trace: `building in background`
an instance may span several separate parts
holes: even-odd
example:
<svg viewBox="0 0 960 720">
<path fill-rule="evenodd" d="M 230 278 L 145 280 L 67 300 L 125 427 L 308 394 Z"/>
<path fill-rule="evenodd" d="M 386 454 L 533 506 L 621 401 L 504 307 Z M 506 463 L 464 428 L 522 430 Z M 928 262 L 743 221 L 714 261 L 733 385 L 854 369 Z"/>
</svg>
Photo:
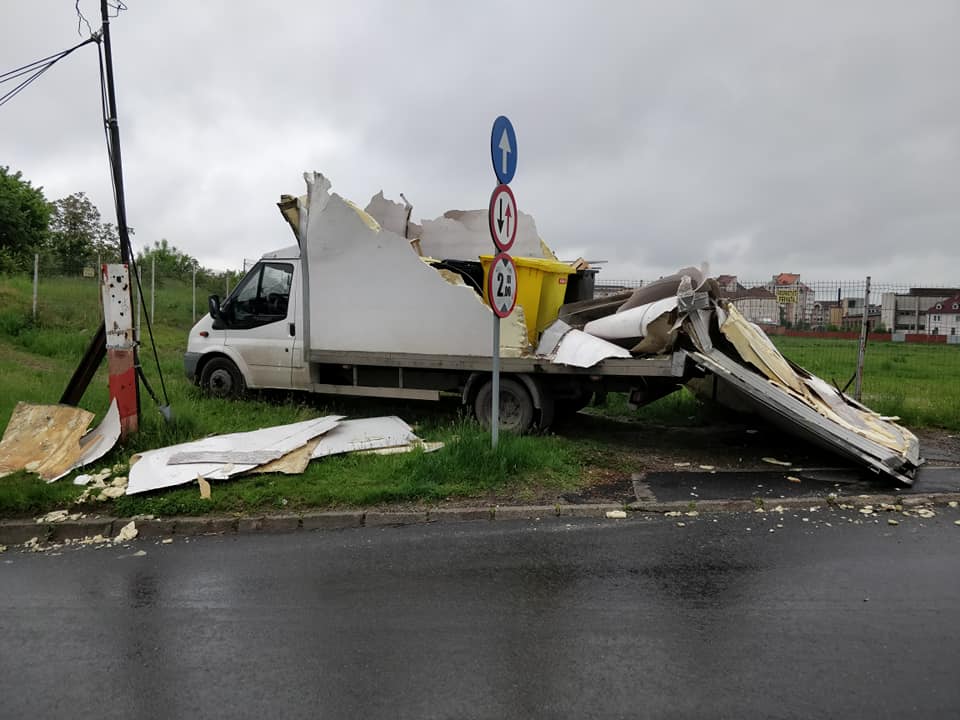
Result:
<svg viewBox="0 0 960 720">
<path fill-rule="evenodd" d="M 930 334 L 931 327 L 927 322 L 929 309 L 934 306 L 960 294 L 960 288 L 926 288 L 918 287 L 909 289 L 907 293 L 886 292 L 881 295 L 881 321 L 884 327 L 895 332 L 917 334 Z"/>
<path fill-rule="evenodd" d="M 764 287 L 773 294 L 780 308 L 782 324 L 794 327 L 810 326 L 812 320 L 815 302 L 815 295 L 813 290 L 800 281 L 800 275 L 793 273 L 780 273 L 772 278 Z"/>
<path fill-rule="evenodd" d="M 927 309 L 928 327 L 928 334 L 935 335 L 955 336 L 960 335 L 960 292 L 950 297 L 939 300 Z"/>
<path fill-rule="evenodd" d="M 758 324 L 774 326 L 780 324 L 780 308 L 773 293 L 761 286 L 747 288 L 740 283 L 735 275 L 721 275 L 716 278 L 720 288 L 720 296 L 731 301 L 747 319 Z"/>
</svg>

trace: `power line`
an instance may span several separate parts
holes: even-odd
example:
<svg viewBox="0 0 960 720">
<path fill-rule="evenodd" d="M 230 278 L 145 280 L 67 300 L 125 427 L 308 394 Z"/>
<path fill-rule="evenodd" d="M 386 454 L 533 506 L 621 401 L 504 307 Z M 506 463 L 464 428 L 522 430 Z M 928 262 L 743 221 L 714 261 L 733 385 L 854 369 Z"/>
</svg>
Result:
<svg viewBox="0 0 960 720">
<path fill-rule="evenodd" d="M 90 43 L 99 41 L 99 35 L 94 35 L 82 42 L 66 50 L 0 74 L 0 83 L 16 80 L 25 75 L 29 76 L 0 97 L 0 107 L 10 101 L 23 90 L 51 68 L 55 64 L 81 47 Z"/>
</svg>

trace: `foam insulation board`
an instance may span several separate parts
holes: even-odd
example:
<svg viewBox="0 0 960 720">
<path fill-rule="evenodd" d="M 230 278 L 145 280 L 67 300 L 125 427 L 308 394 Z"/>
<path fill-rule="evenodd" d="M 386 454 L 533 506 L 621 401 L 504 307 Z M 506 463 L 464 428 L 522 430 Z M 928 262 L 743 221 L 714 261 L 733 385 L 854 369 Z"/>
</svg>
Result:
<svg viewBox="0 0 960 720">
<path fill-rule="evenodd" d="M 306 206 L 300 210 L 306 241 L 301 245 L 309 275 L 309 321 L 310 347 L 326 350 L 490 356 L 492 313 L 470 287 L 452 285 L 411 251 L 408 239 L 381 226 L 372 216 L 331 191 L 329 181 L 320 173 L 305 173 L 308 189 Z M 515 313 L 501 323 L 501 355 L 515 358 L 528 352 L 526 330 L 522 314 Z M 459 251 L 450 257 L 464 257 Z M 489 235 L 484 249 L 490 248 Z"/>
</svg>

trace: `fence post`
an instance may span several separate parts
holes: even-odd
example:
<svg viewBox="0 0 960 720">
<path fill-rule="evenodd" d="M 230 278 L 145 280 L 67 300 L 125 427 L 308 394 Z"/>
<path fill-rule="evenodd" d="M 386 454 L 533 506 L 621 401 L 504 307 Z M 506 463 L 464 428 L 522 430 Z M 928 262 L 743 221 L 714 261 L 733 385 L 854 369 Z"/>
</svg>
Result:
<svg viewBox="0 0 960 720">
<path fill-rule="evenodd" d="M 36 323 L 37 317 L 38 289 L 38 276 L 39 256 L 38 252 L 35 256 L 33 279 L 32 313 L 34 323 Z"/>
<path fill-rule="evenodd" d="M 151 303 L 149 319 L 151 323 L 155 322 L 155 256 L 153 256 L 151 264 Z"/>
<path fill-rule="evenodd" d="M 867 275 L 865 288 L 862 321 L 856 371 L 856 377 L 854 397 L 858 402 L 861 401 L 862 389 L 862 382 L 864 363 L 865 349 L 867 345 L 870 290 L 871 277 Z"/>
<path fill-rule="evenodd" d="M 196 324 L 196 269 L 197 265 L 196 260 L 192 266 L 192 318 L 193 324 Z"/>
</svg>

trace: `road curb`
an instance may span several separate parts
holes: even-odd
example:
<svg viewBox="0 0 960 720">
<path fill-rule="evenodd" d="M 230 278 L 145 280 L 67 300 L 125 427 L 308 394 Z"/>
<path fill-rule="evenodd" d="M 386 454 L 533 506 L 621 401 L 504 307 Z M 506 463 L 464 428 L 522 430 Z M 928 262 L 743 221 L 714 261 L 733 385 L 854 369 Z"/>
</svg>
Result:
<svg viewBox="0 0 960 720">
<path fill-rule="evenodd" d="M 35 538 L 40 542 L 62 543 L 100 535 L 109 538 L 132 520 L 136 523 L 139 538 L 147 538 L 230 534 L 311 532 L 366 527 L 393 527 L 441 522 L 445 523 L 536 520 L 554 517 L 606 517 L 607 512 L 626 509 L 630 513 L 664 514 L 672 512 L 727 513 L 803 509 L 831 507 L 838 508 L 889 505 L 902 505 L 904 509 L 926 505 L 941 506 L 960 501 L 960 493 L 932 493 L 904 496 L 884 494 L 833 497 L 811 496 L 770 499 L 674 501 L 638 501 L 625 505 L 616 503 L 454 507 L 444 507 L 421 510 L 363 510 L 317 511 L 295 514 L 236 516 L 185 516 L 156 518 L 95 516 L 52 523 L 37 523 L 35 519 L 0 520 L 0 545 L 21 545 Z"/>
</svg>

